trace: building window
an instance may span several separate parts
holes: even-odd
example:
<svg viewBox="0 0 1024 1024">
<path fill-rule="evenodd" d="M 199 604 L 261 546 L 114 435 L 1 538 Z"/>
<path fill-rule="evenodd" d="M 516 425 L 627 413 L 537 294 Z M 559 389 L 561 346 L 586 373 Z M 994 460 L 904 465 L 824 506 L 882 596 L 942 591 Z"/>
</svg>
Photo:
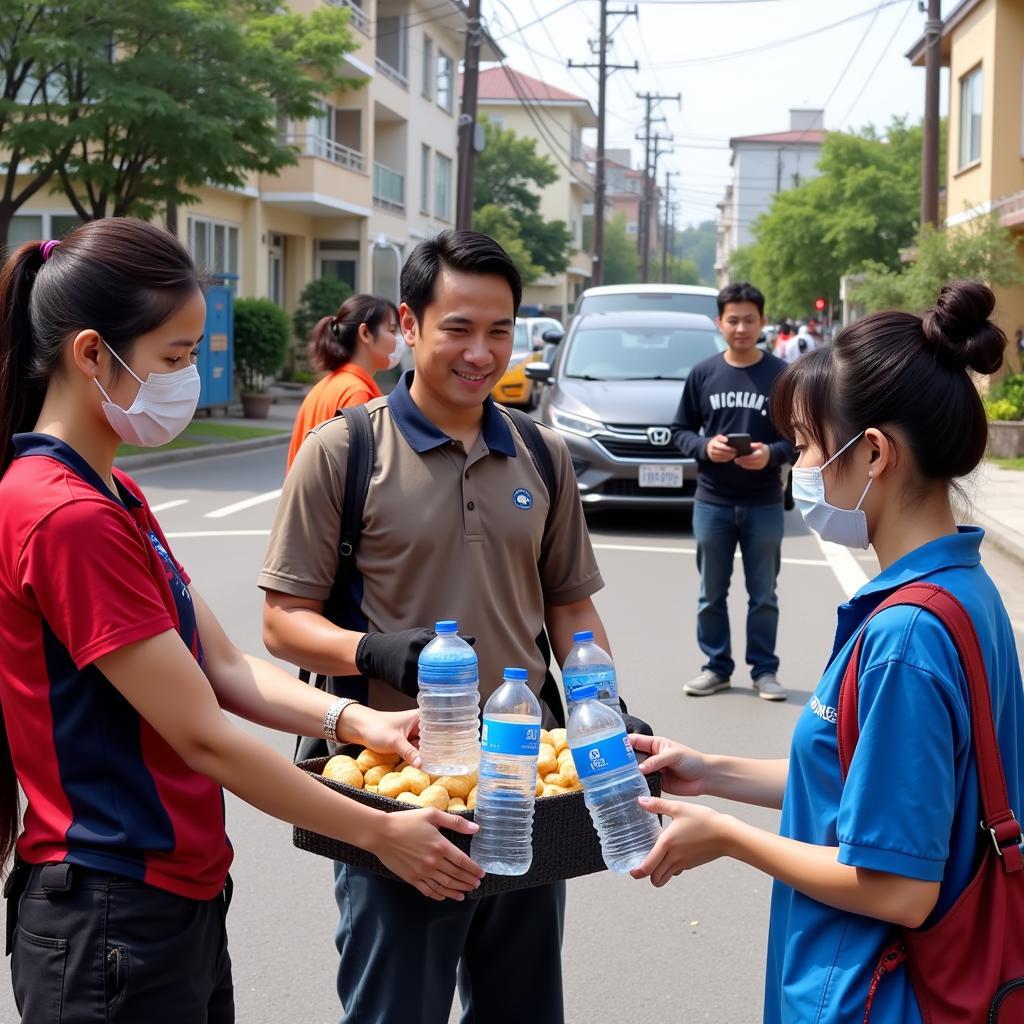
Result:
<svg viewBox="0 0 1024 1024">
<path fill-rule="evenodd" d="M 239 259 L 239 227 L 228 223 L 190 216 L 188 223 L 188 245 L 196 264 L 202 269 L 213 274 L 228 274 L 238 276 L 240 272 Z M 237 280 L 233 280 L 231 286 L 237 290 Z"/>
<path fill-rule="evenodd" d="M 61 239 L 72 229 L 81 223 L 80 218 L 72 214 L 34 213 L 22 213 L 13 215 L 9 228 L 7 243 L 10 252 L 25 242 L 54 239 Z"/>
<path fill-rule="evenodd" d="M 983 90 L 982 68 L 978 67 L 960 79 L 959 134 L 958 166 L 962 168 L 981 160 L 981 145 Z"/>
<path fill-rule="evenodd" d="M 434 47 L 432 39 L 428 36 L 424 34 L 423 51 L 422 94 L 426 99 L 433 99 L 434 77 Z"/>
<path fill-rule="evenodd" d="M 437 153 L 436 163 L 435 216 L 439 219 L 447 221 L 451 219 L 451 194 L 452 172 L 452 159 Z"/>
<path fill-rule="evenodd" d="M 439 51 L 437 61 L 437 105 L 451 114 L 453 110 L 453 79 L 454 63 L 451 57 Z"/>
<path fill-rule="evenodd" d="M 429 215 L 430 211 L 430 173 L 432 152 L 430 147 L 426 145 L 421 145 L 421 168 L 420 172 L 421 180 L 421 196 L 420 207 L 422 213 Z"/>
</svg>

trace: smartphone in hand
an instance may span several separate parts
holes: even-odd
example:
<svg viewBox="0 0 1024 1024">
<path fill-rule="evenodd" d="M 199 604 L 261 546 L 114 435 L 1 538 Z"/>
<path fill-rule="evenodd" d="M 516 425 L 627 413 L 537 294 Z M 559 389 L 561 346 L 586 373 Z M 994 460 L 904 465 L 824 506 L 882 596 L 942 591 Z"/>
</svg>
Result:
<svg viewBox="0 0 1024 1024">
<path fill-rule="evenodd" d="M 742 434 L 731 434 L 727 435 L 726 442 L 728 446 L 734 449 L 739 457 L 751 454 L 752 450 L 751 443 L 751 438 L 749 434 L 744 433 Z"/>
</svg>

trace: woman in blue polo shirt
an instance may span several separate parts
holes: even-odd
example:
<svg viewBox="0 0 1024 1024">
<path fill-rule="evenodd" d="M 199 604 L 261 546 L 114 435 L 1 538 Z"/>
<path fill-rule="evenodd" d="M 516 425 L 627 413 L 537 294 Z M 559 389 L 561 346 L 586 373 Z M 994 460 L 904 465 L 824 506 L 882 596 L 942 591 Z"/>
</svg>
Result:
<svg viewBox="0 0 1024 1024">
<path fill-rule="evenodd" d="M 234 1017 L 224 920 L 231 849 L 225 833 L 222 785 L 267 814 L 366 848 L 430 899 L 462 898 L 483 873 L 437 831 L 440 826 L 471 833 L 476 826 L 436 810 L 388 815 L 344 798 L 316 781 L 253 736 L 231 725 L 221 709 L 288 733 L 354 741 L 415 760 L 416 713 L 380 713 L 314 690 L 269 663 L 244 655 L 231 643 L 173 555 L 137 484 L 112 465 L 120 442 L 154 447 L 175 437 L 191 420 L 200 390 L 195 358 L 206 315 L 200 282 L 189 255 L 172 235 L 140 221 L 113 219 L 84 223 L 62 242 L 26 243 L 11 256 L 0 275 L 0 860 L 3 869 L 17 837 L 17 860 L 7 885 L 14 994 L 24 1020 L 78 1022 L 113 1019 L 181 1024 L 224 1024 Z M 18 783 L 28 798 L 23 822 L 19 822 Z"/>
<path fill-rule="evenodd" d="M 981 642 L 1011 807 L 1020 814 L 1024 800 L 1024 695 L 1012 628 L 998 592 L 980 563 L 981 529 L 957 526 L 949 499 L 956 480 L 973 472 L 985 452 L 988 421 L 970 373 L 990 374 L 1001 366 L 1006 338 L 988 318 L 995 306 L 992 291 L 976 281 L 949 284 L 923 318 L 896 312 L 871 315 L 844 329 L 833 344 L 808 355 L 780 378 L 772 410 L 781 430 L 796 440 L 795 496 L 808 524 L 825 539 L 857 548 L 874 547 L 882 571 L 839 610 L 835 647 L 820 683 L 797 723 L 789 758 L 776 761 L 708 755 L 661 738 L 631 737 L 637 749 L 653 754 L 644 769 L 666 771 L 665 789 L 680 796 L 712 795 L 783 810 L 778 837 L 702 805 L 652 800 L 649 808 L 673 818 L 651 855 L 635 874 L 660 886 L 682 871 L 727 855 L 774 876 L 764 1012 L 765 1022 L 862 1022 L 873 973 L 895 927 L 931 925 L 946 914 L 973 876 L 982 818 L 966 681 L 954 643 L 937 618 L 913 606 L 888 607 L 866 625 L 858 672 L 860 736 L 844 786 L 838 753 L 837 713 L 840 682 L 866 617 L 891 593 L 911 581 L 927 581 L 948 589 L 969 612 Z M 871 1024 L 917 1023 L 922 1016 L 906 970 L 881 978 L 871 1009 Z"/>
</svg>

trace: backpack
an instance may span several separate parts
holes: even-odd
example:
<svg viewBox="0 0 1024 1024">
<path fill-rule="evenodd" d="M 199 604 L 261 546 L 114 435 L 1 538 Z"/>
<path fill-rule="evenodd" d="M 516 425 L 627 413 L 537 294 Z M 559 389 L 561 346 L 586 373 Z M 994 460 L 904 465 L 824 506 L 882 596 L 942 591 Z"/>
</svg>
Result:
<svg viewBox="0 0 1024 1024">
<path fill-rule="evenodd" d="M 1020 845 L 1023 835 L 1010 805 L 996 736 L 987 674 L 976 631 L 966 610 L 951 593 L 933 584 L 917 583 L 902 587 L 887 598 L 868 618 L 893 605 L 911 605 L 926 609 L 943 623 L 957 647 L 968 683 L 973 747 L 976 756 L 983 814 L 975 873 L 964 892 L 939 921 L 923 929 L 899 929 L 895 941 L 883 951 L 866 997 L 864 1024 L 869 1024 L 873 999 L 883 978 L 905 962 L 925 1021 L 929 1024 L 1017 1024 L 1024 1019 L 1024 941 L 1020 940 L 1024 917 L 1024 856 Z M 839 693 L 837 720 L 840 765 L 845 783 L 859 734 L 857 675 L 863 628 L 846 669 Z"/>
<path fill-rule="evenodd" d="M 808 340 L 804 335 L 800 335 L 797 340 L 799 352 L 802 354 L 806 354 L 808 347 Z"/>
<path fill-rule="evenodd" d="M 363 524 L 363 514 L 375 461 L 376 447 L 369 413 L 363 405 L 337 410 L 348 421 L 349 439 L 346 467 L 346 481 L 341 515 L 337 570 L 331 592 L 323 608 L 323 616 L 334 624 L 347 629 L 366 631 L 368 625 L 361 611 L 361 592 L 356 594 L 356 560 Z M 520 410 L 504 407 L 526 446 L 550 497 L 546 530 L 559 496 L 554 461 L 538 427 L 530 416 Z M 351 698 L 365 704 L 368 700 L 369 681 L 363 676 L 325 676 L 318 673 L 312 681 L 316 687 L 338 697 Z M 295 762 L 336 753 L 338 746 L 323 738 L 297 737 Z M 558 685 L 548 668 L 539 698 L 548 706 L 559 725 L 565 725 L 565 713 Z M 546 630 L 542 629 L 536 642 L 546 665 L 550 663 L 551 649 Z M 309 670 L 299 669 L 299 678 L 308 683 L 313 677 Z"/>
</svg>

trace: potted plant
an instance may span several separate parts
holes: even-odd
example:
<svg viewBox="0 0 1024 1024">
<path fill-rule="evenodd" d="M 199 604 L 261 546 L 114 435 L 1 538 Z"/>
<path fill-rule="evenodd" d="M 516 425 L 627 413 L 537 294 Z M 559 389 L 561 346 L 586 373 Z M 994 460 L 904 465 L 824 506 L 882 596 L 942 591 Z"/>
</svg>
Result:
<svg viewBox="0 0 1024 1024">
<path fill-rule="evenodd" d="M 234 364 L 241 383 L 241 399 L 245 417 L 250 418 L 267 418 L 272 398 L 267 389 L 268 380 L 280 371 L 285 359 L 290 336 L 290 324 L 285 312 L 268 299 L 237 299 L 234 305 Z"/>
</svg>

